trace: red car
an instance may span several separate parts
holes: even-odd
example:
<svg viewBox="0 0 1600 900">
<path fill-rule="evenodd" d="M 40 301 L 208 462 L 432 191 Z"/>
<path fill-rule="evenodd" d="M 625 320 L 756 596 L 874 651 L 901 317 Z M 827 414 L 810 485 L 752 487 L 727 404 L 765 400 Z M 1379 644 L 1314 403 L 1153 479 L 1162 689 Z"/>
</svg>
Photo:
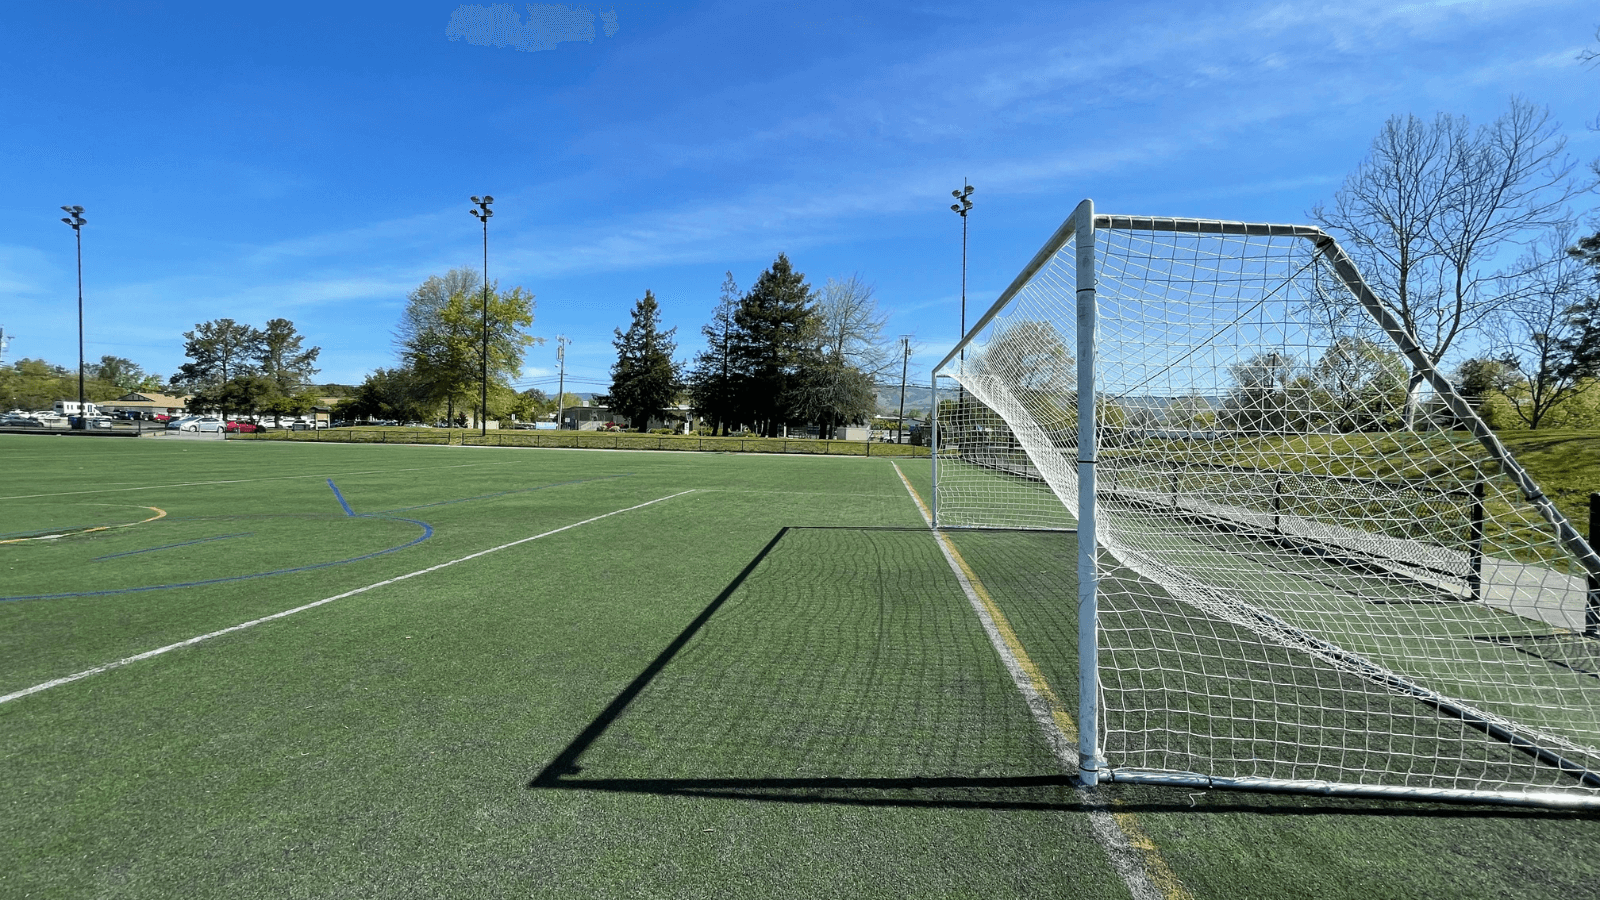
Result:
<svg viewBox="0 0 1600 900">
<path fill-rule="evenodd" d="M 261 430 L 260 426 L 254 423 L 242 421 L 231 421 L 226 424 L 225 429 L 227 432 L 250 433 Z"/>
</svg>

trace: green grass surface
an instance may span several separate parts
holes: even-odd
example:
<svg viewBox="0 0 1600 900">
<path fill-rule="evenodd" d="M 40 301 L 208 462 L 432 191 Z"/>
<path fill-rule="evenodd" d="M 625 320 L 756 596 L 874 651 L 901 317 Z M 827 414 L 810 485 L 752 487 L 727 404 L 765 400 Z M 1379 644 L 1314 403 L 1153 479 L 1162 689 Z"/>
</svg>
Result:
<svg viewBox="0 0 1600 900">
<path fill-rule="evenodd" d="M 693 492 L 334 601 L 310 610 L 1 704 L 0 896 L 15 897 L 1128 896 L 1092 835 L 1086 816 L 887 460 L 240 441 L 87 441 L 0 435 L 0 596 L 79 595 L 0 602 L 0 695 L 683 491 Z M 1573 814 L 1110 787 L 1104 796 L 1137 815 L 1181 881 L 1198 897 L 1591 896 L 1600 893 L 1596 819 Z M 1069 535 L 955 535 L 1059 694 L 1075 694 L 1073 547 Z M 927 498 L 930 464 L 904 459 L 898 465 Z M 345 514 L 329 478 L 357 515 Z"/>
</svg>

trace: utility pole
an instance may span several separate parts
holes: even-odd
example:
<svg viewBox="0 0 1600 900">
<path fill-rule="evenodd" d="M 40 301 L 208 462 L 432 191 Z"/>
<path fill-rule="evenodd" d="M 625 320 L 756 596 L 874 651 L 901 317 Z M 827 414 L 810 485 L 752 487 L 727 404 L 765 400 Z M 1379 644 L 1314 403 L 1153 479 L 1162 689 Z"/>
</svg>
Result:
<svg viewBox="0 0 1600 900">
<path fill-rule="evenodd" d="M 60 219 L 74 230 L 77 243 L 78 302 L 78 346 L 79 352 L 78 381 L 78 415 L 76 421 L 77 429 L 87 429 L 87 424 L 85 402 L 84 371 L 83 302 L 81 252 L 81 226 L 87 222 L 81 214 L 85 209 L 79 205 L 60 207 L 69 215 Z"/>
<path fill-rule="evenodd" d="M 557 336 L 558 345 L 557 352 L 559 376 L 558 385 L 558 395 L 557 430 L 565 429 L 564 408 L 564 351 L 568 341 L 564 336 Z"/>
<path fill-rule="evenodd" d="M 488 328 L 487 313 L 489 289 L 487 275 L 487 221 L 494 213 L 489 207 L 495 200 L 492 196 L 486 195 L 480 199 L 477 195 L 470 198 L 479 208 L 468 211 L 482 222 L 483 230 L 483 292 L 482 315 L 481 394 L 479 417 L 482 436 L 486 438 L 487 424 L 488 348 Z"/>
<path fill-rule="evenodd" d="M 902 433 L 904 426 L 905 400 L 909 354 L 909 335 L 901 335 L 903 350 L 902 382 L 900 395 L 899 414 L 897 422 L 896 441 L 897 445 L 902 443 Z"/>
</svg>

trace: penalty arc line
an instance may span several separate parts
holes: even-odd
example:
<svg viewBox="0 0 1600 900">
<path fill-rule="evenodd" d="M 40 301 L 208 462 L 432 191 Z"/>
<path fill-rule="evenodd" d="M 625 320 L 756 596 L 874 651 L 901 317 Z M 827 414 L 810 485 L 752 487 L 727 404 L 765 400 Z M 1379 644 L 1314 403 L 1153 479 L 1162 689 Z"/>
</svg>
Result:
<svg viewBox="0 0 1600 900">
<path fill-rule="evenodd" d="M 934 528 L 928 507 L 895 462 L 890 463 L 934 535 L 944 557 L 1039 726 L 1054 756 L 1063 767 L 1076 768 L 1077 725 L 1022 645 L 1010 623 L 977 576 L 946 534 Z M 1085 802 L 1090 827 L 1113 869 L 1124 881 L 1134 900 L 1193 900 L 1192 894 L 1185 888 L 1131 813 L 1111 813 L 1091 788 L 1080 787 L 1076 789 Z"/>
<path fill-rule="evenodd" d="M 33 694 L 196 644 L 224 635 L 240 631 L 336 601 L 427 574 L 503 550 L 560 533 L 613 516 L 640 509 L 695 492 L 691 489 L 625 508 L 616 510 L 487 549 L 286 610 L 161 647 L 0 696 L 1 705 Z"/>
</svg>

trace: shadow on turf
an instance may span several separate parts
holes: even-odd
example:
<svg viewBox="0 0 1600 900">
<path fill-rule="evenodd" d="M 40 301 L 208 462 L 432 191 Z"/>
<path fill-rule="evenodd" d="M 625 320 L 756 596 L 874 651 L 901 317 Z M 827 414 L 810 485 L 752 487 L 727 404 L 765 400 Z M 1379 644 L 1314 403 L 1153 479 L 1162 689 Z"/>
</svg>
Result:
<svg viewBox="0 0 1600 900">
<path fill-rule="evenodd" d="M 1157 793 L 1160 797 L 1126 797 L 1127 788 L 1106 785 L 1090 794 L 1078 787 L 1076 772 L 1033 776 L 852 778 L 836 777 L 779 778 L 580 778 L 578 761 L 741 586 L 791 530 L 813 529 L 784 527 L 656 658 L 529 783 L 526 788 L 744 800 L 762 802 L 929 808 L 1058 811 L 1086 811 L 1113 802 L 1118 812 L 1248 813 L 1285 816 L 1334 815 L 1436 818 L 1496 817 L 1501 818 L 1560 819 L 1591 816 L 1580 811 L 1499 807 L 1476 804 L 1399 802 L 1220 792 L 1214 796 L 1230 798 L 1222 803 L 1206 792 L 1134 788 L 1138 794 Z M 920 528 L 871 528 L 870 530 L 925 531 Z"/>
</svg>

